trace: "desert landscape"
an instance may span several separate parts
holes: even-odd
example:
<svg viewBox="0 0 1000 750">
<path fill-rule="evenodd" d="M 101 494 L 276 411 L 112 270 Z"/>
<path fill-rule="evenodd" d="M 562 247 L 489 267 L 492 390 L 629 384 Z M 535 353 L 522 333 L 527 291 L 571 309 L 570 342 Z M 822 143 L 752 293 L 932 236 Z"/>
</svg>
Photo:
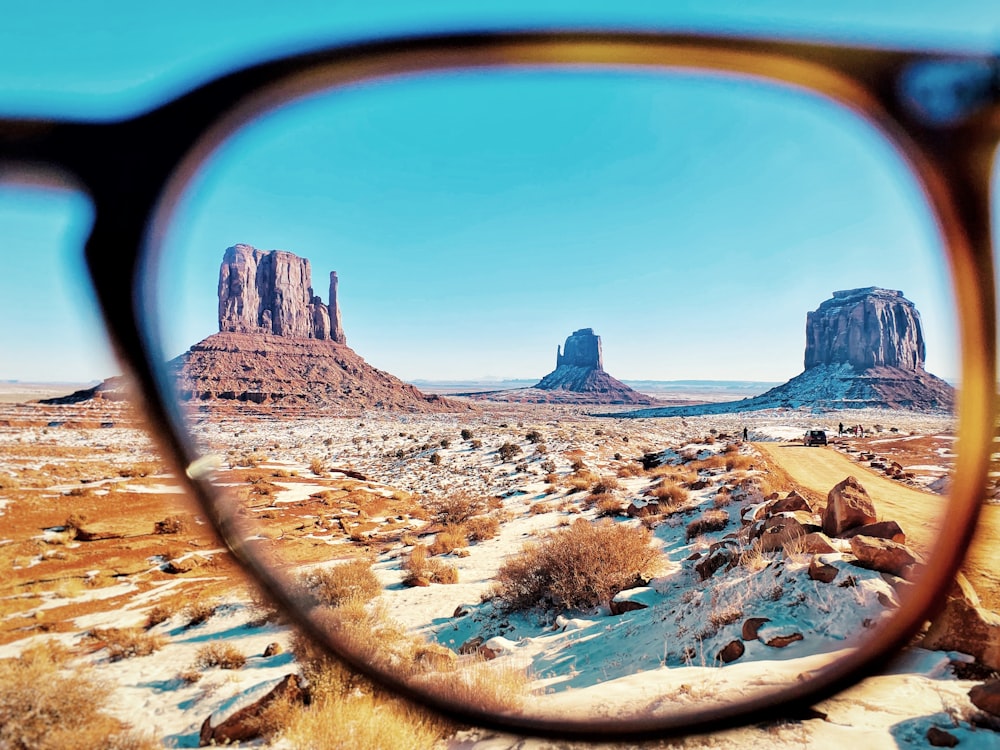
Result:
<svg viewBox="0 0 1000 750">
<path fill-rule="evenodd" d="M 337 306 L 335 273 L 328 305 L 311 293 L 308 260 L 236 245 L 227 251 L 220 276 L 219 331 L 168 365 L 223 513 L 239 524 L 245 548 L 278 571 L 313 621 L 338 633 L 358 654 L 429 693 L 501 714 L 627 720 L 631 716 L 674 716 L 716 702 L 725 704 L 791 684 L 862 642 L 888 619 L 920 576 L 944 513 L 955 446 L 952 388 L 924 370 L 919 323 L 902 294 L 873 288 L 840 293 L 808 319 L 806 371 L 786 384 L 734 402 L 719 399 L 727 384 L 703 399 L 669 399 L 636 390 L 605 373 L 599 335 L 582 327 L 557 352 L 556 369 L 533 387 L 500 391 L 414 387 L 372 367 L 348 347 Z M 451 725 L 393 697 L 324 656 L 257 592 L 160 458 L 118 382 L 46 402 L 30 387 L 0 404 L 0 555 L 9 574 L 2 584 L 0 747 L 190 747 L 227 743 L 275 747 L 552 747 L 546 742 Z M 995 562 L 998 506 L 990 488 L 980 535 L 947 608 L 888 668 L 799 717 L 662 743 L 671 747 L 843 747 L 1000 746 L 997 671 L 1000 667 L 1000 591 Z M 865 306 L 887 324 L 849 348 L 829 345 Z M 804 433 L 824 430 L 830 444 L 807 448 Z"/>
</svg>

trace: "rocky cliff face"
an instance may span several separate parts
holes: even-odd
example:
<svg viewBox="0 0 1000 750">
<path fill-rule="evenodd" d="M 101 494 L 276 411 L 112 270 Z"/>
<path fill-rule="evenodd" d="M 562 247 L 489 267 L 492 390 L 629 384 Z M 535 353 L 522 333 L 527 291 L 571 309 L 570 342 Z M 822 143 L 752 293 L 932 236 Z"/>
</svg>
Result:
<svg viewBox="0 0 1000 750">
<path fill-rule="evenodd" d="M 919 314 L 912 302 L 906 299 L 900 291 L 869 287 L 835 292 L 833 298 L 825 301 L 814 311 L 807 313 L 805 361 L 805 370 L 821 365 L 849 364 L 858 371 L 880 366 L 912 371 L 924 371 L 925 347 Z"/>
<path fill-rule="evenodd" d="M 311 283 L 311 268 L 308 260 L 284 251 L 262 251 L 245 244 L 238 244 L 225 250 L 219 278 L 219 331 L 234 333 L 261 333 L 287 337 L 329 340 L 342 344 L 346 343 L 341 321 L 337 292 L 338 281 L 335 271 L 330 274 L 330 304 L 324 304 L 319 296 L 314 295 Z"/>
<path fill-rule="evenodd" d="M 592 328 L 584 328 L 573 332 L 567 339 L 565 343 L 564 351 L 557 347 L 557 358 L 556 367 L 570 366 L 591 369 L 603 370 L 603 357 L 600 337 L 595 335 Z"/>
</svg>

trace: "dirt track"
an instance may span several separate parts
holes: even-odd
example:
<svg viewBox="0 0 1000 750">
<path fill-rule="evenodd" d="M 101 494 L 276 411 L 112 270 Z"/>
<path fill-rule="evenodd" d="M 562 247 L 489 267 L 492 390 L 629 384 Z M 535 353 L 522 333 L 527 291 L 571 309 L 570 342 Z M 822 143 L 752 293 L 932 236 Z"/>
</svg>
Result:
<svg viewBox="0 0 1000 750">
<path fill-rule="evenodd" d="M 912 489 L 852 461 L 844 455 L 831 448 L 806 447 L 796 443 L 755 443 L 756 447 L 785 471 L 797 484 L 825 496 L 834 485 L 851 474 L 859 480 L 872 498 L 879 518 L 898 521 L 914 548 L 926 553 L 934 541 L 939 518 L 947 509 L 946 497 Z M 987 607 L 1000 611 L 1000 506 L 985 506 L 982 511 L 975 541 L 962 568 Z"/>
</svg>

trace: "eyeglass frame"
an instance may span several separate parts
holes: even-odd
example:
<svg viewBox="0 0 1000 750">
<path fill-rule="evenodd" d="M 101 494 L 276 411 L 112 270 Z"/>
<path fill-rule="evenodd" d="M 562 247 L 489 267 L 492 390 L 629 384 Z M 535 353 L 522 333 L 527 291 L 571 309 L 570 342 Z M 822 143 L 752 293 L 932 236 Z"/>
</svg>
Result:
<svg viewBox="0 0 1000 750">
<path fill-rule="evenodd" d="M 457 721 L 507 731 L 584 740 L 634 740 L 713 730 L 799 711 L 847 687 L 886 662 L 942 604 L 974 532 L 990 458 L 996 406 L 996 325 L 989 187 L 1000 131 L 1000 62 L 989 57 L 717 35 L 599 31 L 519 31 L 411 37 L 324 48 L 267 61 L 223 75 L 145 113 L 115 122 L 88 122 L 0 118 L 0 177 L 50 180 L 83 188 L 94 203 L 95 219 L 84 253 L 105 323 L 120 362 L 133 379 L 152 432 L 185 490 L 196 498 L 214 528 L 244 570 L 306 632 L 345 663 L 385 687 Z M 627 726 L 607 719 L 574 721 L 492 714 L 473 707 L 453 705 L 362 661 L 304 615 L 270 569 L 244 548 L 229 517 L 220 511 L 194 445 L 186 439 L 183 417 L 155 363 L 163 361 L 155 332 L 153 255 L 183 188 L 214 147 L 262 113 L 307 94 L 368 81 L 446 70 L 524 67 L 532 69 L 574 67 L 696 71 L 757 79 L 818 94 L 852 111 L 880 131 L 904 159 L 922 189 L 942 237 L 950 269 L 960 325 L 962 382 L 958 402 L 959 445 L 948 507 L 930 565 L 896 615 L 862 647 L 817 672 L 808 682 L 751 698 L 731 708 L 696 709 L 682 716 L 630 718 Z M 902 86 L 909 71 L 935 62 L 969 67 L 981 82 L 955 94 L 957 115 L 943 124 L 934 120 Z M 982 70 L 993 71 L 984 85 Z"/>
</svg>

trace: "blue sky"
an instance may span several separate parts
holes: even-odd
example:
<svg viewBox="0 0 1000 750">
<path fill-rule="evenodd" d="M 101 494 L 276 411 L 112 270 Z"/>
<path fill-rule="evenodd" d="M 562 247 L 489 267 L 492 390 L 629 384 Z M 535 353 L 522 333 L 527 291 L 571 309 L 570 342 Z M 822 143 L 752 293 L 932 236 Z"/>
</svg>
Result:
<svg viewBox="0 0 1000 750">
<path fill-rule="evenodd" d="M 347 340 L 370 363 L 406 378 L 539 377 L 553 368 L 555 347 L 575 328 L 592 326 L 603 338 L 608 371 L 622 378 L 787 379 L 801 370 L 805 315 L 837 289 L 874 285 L 902 289 L 923 314 L 930 370 L 949 378 L 957 375 L 947 284 L 935 232 L 899 159 L 867 126 L 827 103 L 767 86 L 743 86 L 695 77 L 538 72 L 451 75 L 365 87 L 292 105 L 243 132 L 212 157 L 179 211 L 163 256 L 164 338 L 171 356 L 215 329 L 215 289 L 221 252 L 236 241 L 310 257 L 317 292 L 325 297 L 327 272 L 338 270 Z M 161 15 L 118 2 L 101 15 L 42 2 L 7 12 L 0 34 L 0 112 L 104 118 L 133 112 L 225 67 L 320 39 L 366 37 L 382 32 L 532 23 L 702 28 L 983 49 L 1000 40 L 1000 10 L 984 15 L 987 4 L 964 2 L 936 12 L 914 4 L 843 2 L 825 5 L 761 2 L 743 10 L 736 4 L 537 4 L 379 3 L 377 11 L 358 3 L 300 3 L 293 12 L 272 3 L 175 3 Z M 0 187 L 0 230 L 4 233 L 0 312 L 19 323 L 0 332 L 0 379 L 88 380 L 115 372 L 100 335 L 78 256 L 90 215 L 83 196 Z"/>
</svg>

